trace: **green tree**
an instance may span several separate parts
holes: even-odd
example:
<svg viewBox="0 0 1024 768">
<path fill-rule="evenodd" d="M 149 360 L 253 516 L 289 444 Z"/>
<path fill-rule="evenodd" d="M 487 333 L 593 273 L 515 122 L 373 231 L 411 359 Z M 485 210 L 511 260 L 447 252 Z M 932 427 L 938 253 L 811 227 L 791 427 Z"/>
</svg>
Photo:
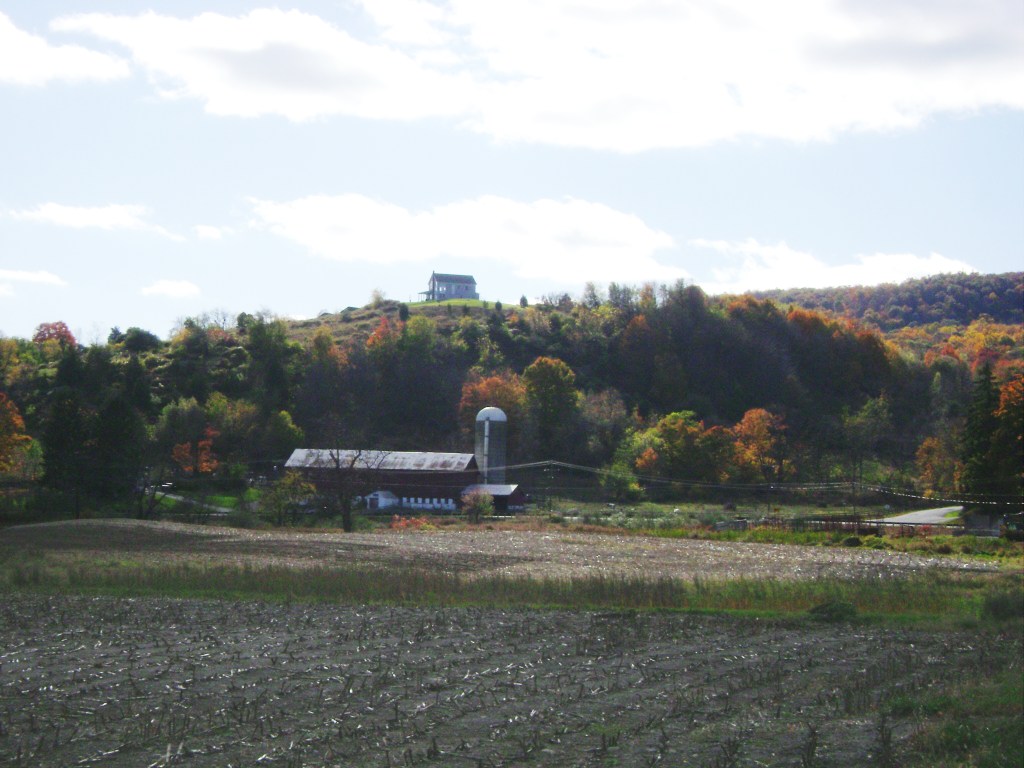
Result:
<svg viewBox="0 0 1024 768">
<path fill-rule="evenodd" d="M 996 491 L 998 484 L 997 472 L 991 457 L 992 439 L 999 425 L 996 411 L 999 407 L 999 393 L 990 364 L 983 364 L 976 373 L 963 437 L 962 458 L 964 467 L 962 481 L 964 490 L 973 494 L 989 494 Z"/>
<path fill-rule="evenodd" d="M 162 346 L 162 342 L 155 334 L 137 327 L 131 327 L 124 333 L 123 344 L 126 351 L 139 353 L 157 350 Z"/>
<path fill-rule="evenodd" d="M 858 482 L 863 480 L 865 464 L 869 458 L 877 456 L 878 452 L 884 441 L 892 435 L 893 428 L 889 401 L 884 395 L 868 400 L 856 413 L 847 415 L 843 421 L 845 443 L 845 452 L 849 460 L 851 478 Z"/>
<path fill-rule="evenodd" d="M 316 494 L 316 488 L 298 472 L 289 471 L 279 480 L 271 484 L 269 488 L 264 491 L 260 499 L 260 507 L 261 515 L 270 522 L 278 526 L 284 526 L 289 519 L 294 524 L 296 517 L 303 506 L 312 500 Z"/>
<path fill-rule="evenodd" d="M 566 441 L 575 430 L 579 407 L 579 393 L 575 387 L 576 376 L 572 369 L 561 359 L 541 356 L 523 371 L 522 380 L 526 390 L 527 403 L 537 439 L 538 448 L 547 458 L 564 458 L 567 453 Z"/>
<path fill-rule="evenodd" d="M 289 367 L 293 354 L 298 350 L 287 340 L 287 328 L 282 320 L 261 316 L 248 328 L 248 340 L 247 349 L 250 355 L 249 376 L 253 397 L 264 413 L 278 411 L 287 407 L 290 393 Z"/>
<path fill-rule="evenodd" d="M 164 407 L 156 424 L 155 435 L 160 450 L 162 462 L 167 462 L 173 459 L 183 469 L 201 472 L 204 466 L 209 467 L 210 451 L 207 414 L 194 397 L 180 399 Z"/>
<path fill-rule="evenodd" d="M 83 402 L 80 394 L 71 388 L 62 388 L 54 393 L 42 437 L 44 456 L 44 484 L 64 493 L 71 501 L 75 519 L 80 517 L 83 503 L 94 464 L 93 416 Z"/>
<path fill-rule="evenodd" d="M 123 378 L 125 395 L 133 406 L 141 413 L 146 416 L 151 416 L 154 409 L 150 379 L 148 373 L 136 354 L 132 354 L 125 367 Z"/>
<path fill-rule="evenodd" d="M 260 455 L 265 458 L 278 461 L 283 463 L 291 453 L 303 443 L 304 433 L 302 429 L 295 424 L 290 413 L 285 409 L 269 416 L 266 420 L 262 431 L 260 445 Z"/>
<path fill-rule="evenodd" d="M 693 412 L 683 411 L 669 414 L 657 422 L 655 426 L 636 435 L 634 439 L 635 451 L 635 468 L 640 473 L 685 481 L 702 482 L 718 482 L 726 478 L 730 471 L 733 447 L 731 435 L 719 426 L 706 427 Z"/>
<path fill-rule="evenodd" d="M 115 390 L 98 412 L 95 421 L 95 470 L 90 484 L 98 495 L 105 498 L 121 498 L 129 496 L 140 481 L 146 454 L 147 433 L 143 419 L 122 392 Z"/>
</svg>

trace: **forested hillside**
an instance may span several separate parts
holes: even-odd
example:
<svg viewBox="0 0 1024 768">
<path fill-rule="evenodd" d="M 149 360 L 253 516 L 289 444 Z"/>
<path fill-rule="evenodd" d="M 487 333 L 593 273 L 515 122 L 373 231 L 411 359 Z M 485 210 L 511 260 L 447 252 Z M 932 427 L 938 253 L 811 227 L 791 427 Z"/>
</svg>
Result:
<svg viewBox="0 0 1024 768">
<path fill-rule="evenodd" d="M 1024 390 L 1021 326 L 996 323 L 997 310 L 970 323 L 898 328 L 887 336 L 855 319 L 749 296 L 710 300 L 697 286 L 588 287 L 582 298 L 552 297 L 538 306 L 428 304 L 408 306 L 386 301 L 299 323 L 262 315 L 187 318 L 166 342 L 144 329 L 112 330 L 107 343 L 82 347 L 60 321 L 41 325 L 33 339 L 0 338 L 0 467 L 8 478 L 38 482 L 72 510 L 89 504 L 137 503 L 138 490 L 165 476 L 210 474 L 230 483 L 279 468 L 295 446 L 368 447 L 392 450 L 472 450 L 472 419 L 483 405 L 498 405 L 510 415 L 512 462 L 559 460 L 604 470 L 606 493 L 617 498 L 668 492 L 658 479 L 735 488 L 792 482 L 866 481 L 940 497 L 969 493 L 988 500 L 1020 500 Z M 1002 277 L 961 276 L 972 285 L 1009 285 Z"/>
<path fill-rule="evenodd" d="M 926 325 L 932 323 L 947 325 L 966 325 L 986 315 L 995 323 L 1020 325 L 1024 320 L 1024 272 L 999 274 L 947 274 L 870 287 L 861 286 L 820 289 L 795 289 L 755 292 L 757 298 L 768 299 L 784 305 L 793 304 L 812 309 L 820 309 L 864 321 L 888 331 L 911 325 Z"/>
</svg>

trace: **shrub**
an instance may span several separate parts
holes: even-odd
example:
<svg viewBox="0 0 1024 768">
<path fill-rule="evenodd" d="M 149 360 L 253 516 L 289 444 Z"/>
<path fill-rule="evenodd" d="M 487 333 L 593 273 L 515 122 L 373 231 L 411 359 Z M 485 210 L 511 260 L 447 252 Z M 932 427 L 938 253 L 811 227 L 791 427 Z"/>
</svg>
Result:
<svg viewBox="0 0 1024 768">
<path fill-rule="evenodd" d="M 493 515 L 494 511 L 493 497 L 485 491 L 476 490 L 465 494 L 461 498 L 463 511 L 470 519 L 473 523 L 478 523 L 481 517 Z"/>
<path fill-rule="evenodd" d="M 862 545 L 862 540 L 857 536 L 850 536 L 843 539 L 842 544 L 847 547 L 858 547 Z"/>
</svg>

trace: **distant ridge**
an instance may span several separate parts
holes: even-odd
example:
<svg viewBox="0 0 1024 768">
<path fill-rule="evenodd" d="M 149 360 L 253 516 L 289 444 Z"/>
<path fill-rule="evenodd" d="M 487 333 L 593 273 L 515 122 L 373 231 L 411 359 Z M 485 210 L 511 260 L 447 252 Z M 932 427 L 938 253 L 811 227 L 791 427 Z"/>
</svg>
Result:
<svg viewBox="0 0 1024 768">
<path fill-rule="evenodd" d="M 966 325 L 984 315 L 1001 324 L 1024 324 L 1024 271 L 998 274 L 959 273 L 938 275 L 891 284 L 814 289 L 810 288 L 784 289 L 749 292 L 755 297 L 771 300 L 781 305 L 792 304 L 859 319 L 877 326 L 884 331 L 911 325 L 925 325 L 931 323 Z"/>
</svg>

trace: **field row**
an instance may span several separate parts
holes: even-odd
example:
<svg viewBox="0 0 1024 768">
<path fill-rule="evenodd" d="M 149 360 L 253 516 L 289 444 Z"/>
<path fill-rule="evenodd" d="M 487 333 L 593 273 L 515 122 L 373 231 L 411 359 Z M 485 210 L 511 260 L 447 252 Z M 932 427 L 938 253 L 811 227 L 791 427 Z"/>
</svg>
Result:
<svg viewBox="0 0 1024 768">
<path fill-rule="evenodd" d="M 913 714 L 892 706 L 903 697 L 981 676 L 1021 658 L 1020 637 L 989 645 L 968 632 L 929 632 L 794 620 L 772 621 L 674 614 L 568 612 L 482 609 L 371 608 L 245 602 L 36 596 L 11 593 L 0 612 L 0 763 L 8 765 L 203 766 L 245 765 L 448 766 L 569 765 L 881 765 L 897 755 L 917 728 Z"/>
</svg>

